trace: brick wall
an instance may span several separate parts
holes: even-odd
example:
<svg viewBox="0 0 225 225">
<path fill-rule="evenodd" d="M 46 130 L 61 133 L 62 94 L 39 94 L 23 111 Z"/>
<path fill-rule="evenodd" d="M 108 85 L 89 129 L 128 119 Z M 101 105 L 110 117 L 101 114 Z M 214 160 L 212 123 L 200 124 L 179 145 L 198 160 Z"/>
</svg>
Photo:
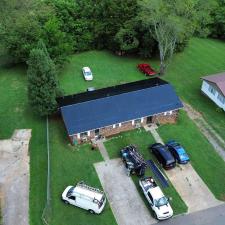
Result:
<svg viewBox="0 0 225 225">
<path fill-rule="evenodd" d="M 178 115 L 178 109 L 177 111 L 173 111 L 171 115 L 164 115 L 164 113 L 153 116 L 153 123 L 165 124 L 168 123 L 175 123 L 177 119 Z"/>
<path fill-rule="evenodd" d="M 102 128 L 99 129 L 99 134 L 106 137 L 112 136 L 119 133 L 137 128 L 137 125 L 132 125 L 132 121 L 128 121 L 128 122 L 121 123 L 121 126 L 113 128 L 113 126 L 109 126 Z M 152 117 L 152 122 L 155 123 L 163 124 L 168 123 L 175 123 L 177 119 L 178 115 L 178 109 L 177 111 L 173 111 L 171 115 L 164 115 L 164 113 L 153 116 Z M 75 144 L 76 143 L 80 144 L 80 143 L 84 142 L 89 141 L 94 138 L 95 138 L 95 130 L 91 130 L 93 131 L 90 131 L 90 136 L 88 136 L 83 140 L 79 139 L 77 135 L 76 134 L 70 137 L 71 142 Z M 147 117 L 145 117 L 140 125 L 142 126 L 146 125 L 147 119 Z"/>
</svg>

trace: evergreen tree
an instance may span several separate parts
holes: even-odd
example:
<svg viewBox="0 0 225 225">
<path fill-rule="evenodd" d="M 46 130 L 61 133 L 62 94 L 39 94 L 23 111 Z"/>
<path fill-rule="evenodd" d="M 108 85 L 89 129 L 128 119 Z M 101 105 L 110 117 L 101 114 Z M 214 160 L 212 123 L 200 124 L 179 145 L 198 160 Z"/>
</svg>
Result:
<svg viewBox="0 0 225 225">
<path fill-rule="evenodd" d="M 28 62 L 28 69 L 27 73 L 28 77 L 28 96 L 29 102 L 36 113 L 41 116 L 46 116 L 51 114 L 55 112 L 57 105 L 56 98 L 59 92 L 59 87 L 57 79 L 55 66 L 48 53 L 43 41 L 40 41 L 35 49 L 31 50 Z"/>
</svg>

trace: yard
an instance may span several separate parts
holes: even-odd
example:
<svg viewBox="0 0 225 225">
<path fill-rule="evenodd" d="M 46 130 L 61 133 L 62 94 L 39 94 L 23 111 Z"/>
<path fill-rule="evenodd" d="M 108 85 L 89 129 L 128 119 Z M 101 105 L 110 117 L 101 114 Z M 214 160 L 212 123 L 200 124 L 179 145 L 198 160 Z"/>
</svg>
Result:
<svg viewBox="0 0 225 225">
<path fill-rule="evenodd" d="M 140 152 L 146 160 L 148 159 L 152 159 L 156 162 L 157 162 L 150 152 L 149 153 L 148 146 L 151 144 L 155 143 L 154 139 L 153 138 L 149 132 L 146 132 L 143 128 L 141 129 L 137 129 L 132 131 L 121 133 L 120 135 L 116 136 L 108 141 L 104 143 L 109 154 L 110 158 L 116 158 L 120 157 L 120 149 L 130 144 L 133 144 L 137 146 Z M 187 211 L 187 207 L 180 197 L 179 195 L 174 188 L 170 182 L 170 186 L 164 189 L 162 188 L 163 192 L 169 197 L 173 199 L 171 203 L 175 215 L 178 214 L 184 213 Z M 139 179 L 137 176 L 132 176 L 133 180 L 140 194 L 143 198 L 143 199 L 146 204 L 147 208 L 150 208 L 146 199 L 145 199 L 140 187 L 138 183 Z M 147 169 L 146 172 L 145 176 L 152 176 L 154 177 L 150 169 Z M 159 181 L 157 183 L 160 185 Z"/>
<path fill-rule="evenodd" d="M 215 196 L 217 199 L 225 201 L 225 164 L 224 162 L 213 149 L 211 145 L 199 131 L 193 122 L 189 119 L 184 111 L 181 111 L 178 123 L 174 125 L 164 125 L 158 128 L 158 132 L 165 142 L 171 139 L 175 139 L 183 145 L 187 151 L 190 156 L 192 165 Z"/>
<path fill-rule="evenodd" d="M 32 136 L 30 150 L 31 161 L 30 202 L 30 224 L 33 225 L 41 224 L 41 216 L 45 205 L 46 191 L 46 172 L 47 168 L 46 135 L 45 119 L 41 119 L 33 114 L 28 104 L 27 98 L 26 79 L 26 68 L 23 66 L 17 66 L 13 68 L 0 67 L 0 93 L 1 97 L 0 102 L 0 138 L 3 139 L 11 136 L 15 128 L 32 128 Z M 65 185 L 76 183 L 76 179 L 87 179 L 94 185 L 100 186 L 96 173 L 93 170 L 92 163 L 101 160 L 100 154 L 96 153 L 92 158 L 88 156 L 93 153 L 88 151 L 88 146 L 84 146 L 78 151 L 68 145 L 68 141 L 65 135 L 65 130 L 60 119 L 53 119 L 50 121 L 51 153 L 52 206 L 53 220 L 54 224 L 65 224 L 65 218 L 73 224 L 79 220 L 80 224 L 85 225 L 90 219 L 92 224 L 116 224 L 108 207 L 103 215 L 99 217 L 93 217 L 84 211 L 67 206 L 61 203 L 60 198 L 60 194 Z M 176 54 L 169 68 L 168 73 L 162 78 L 170 81 L 175 87 L 181 98 L 189 103 L 202 113 L 207 120 L 220 134 L 225 140 L 225 123 L 224 112 L 217 110 L 215 105 L 209 100 L 200 94 L 200 88 L 201 82 L 199 78 L 207 74 L 212 74 L 225 70 L 225 44 L 218 41 L 206 39 L 198 39 L 194 38 L 184 52 Z M 85 91 L 87 87 L 93 86 L 98 88 L 142 79 L 146 77 L 135 68 L 138 63 L 148 61 L 130 57 L 117 57 L 108 52 L 102 51 L 90 51 L 71 56 L 70 63 L 68 63 L 59 76 L 60 83 L 66 94 L 71 94 L 77 92 Z M 206 172 L 206 177 L 203 178 L 210 188 L 215 189 L 214 194 L 219 198 L 224 198 L 221 191 L 224 178 L 224 169 L 219 168 L 222 163 L 220 159 L 215 153 L 210 153 L 205 156 L 211 157 L 211 160 L 207 159 L 208 165 L 200 163 L 201 167 L 197 168 L 200 156 L 195 152 L 190 138 L 185 140 L 186 134 L 195 139 L 186 129 L 182 130 L 182 126 L 179 123 L 175 129 L 163 127 L 159 130 L 163 138 L 168 138 L 165 129 L 174 135 L 178 133 L 181 140 L 187 147 L 192 146 L 191 155 L 193 165 L 198 173 L 201 175 Z M 85 82 L 81 74 L 81 67 L 86 65 L 90 66 L 93 72 L 94 78 L 93 82 Z M 196 134 L 200 135 L 207 152 L 212 152 L 211 147 L 208 142 L 204 139 L 194 127 L 193 129 Z M 81 163 L 80 160 L 85 158 L 89 160 L 85 163 L 86 169 L 80 170 Z M 151 60 L 151 64 L 155 69 L 158 64 L 157 60 Z M 191 129 L 194 125 L 184 118 L 183 124 L 190 123 Z M 185 206 L 181 204 L 181 206 L 180 212 L 185 211 Z M 219 183 L 215 183 L 216 176 L 220 178 Z M 200 146 L 201 142 L 197 139 L 196 143 Z M 148 134 L 150 143 L 152 137 Z M 94 177 L 89 177 L 90 173 Z M 211 172 L 208 168 L 212 168 Z M 174 198 L 172 202 L 176 202 Z"/>
</svg>

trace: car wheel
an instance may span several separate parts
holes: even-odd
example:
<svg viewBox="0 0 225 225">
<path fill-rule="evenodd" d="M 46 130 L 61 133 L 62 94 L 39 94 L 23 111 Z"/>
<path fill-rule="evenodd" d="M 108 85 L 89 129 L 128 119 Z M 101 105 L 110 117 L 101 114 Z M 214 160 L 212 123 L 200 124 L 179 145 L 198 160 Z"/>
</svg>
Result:
<svg viewBox="0 0 225 225">
<path fill-rule="evenodd" d="M 156 214 L 154 210 L 153 212 L 153 217 L 156 219 L 158 219 Z"/>
<path fill-rule="evenodd" d="M 90 208 L 89 211 L 88 209 L 89 213 L 94 214 L 96 213 L 92 210 Z"/>
<path fill-rule="evenodd" d="M 69 204 L 70 203 L 66 200 L 63 200 L 65 204 Z"/>
</svg>

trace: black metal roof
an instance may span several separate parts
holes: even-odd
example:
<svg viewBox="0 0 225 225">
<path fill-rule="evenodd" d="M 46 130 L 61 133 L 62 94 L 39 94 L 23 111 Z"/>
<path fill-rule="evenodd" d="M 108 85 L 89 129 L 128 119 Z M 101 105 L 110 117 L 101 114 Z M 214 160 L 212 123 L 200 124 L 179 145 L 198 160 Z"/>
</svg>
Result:
<svg viewBox="0 0 225 225">
<path fill-rule="evenodd" d="M 59 107 L 63 107 L 63 106 L 75 104 L 88 101 L 106 97 L 108 97 L 138 90 L 144 89 L 161 85 L 168 84 L 168 82 L 158 78 L 154 78 L 150 79 L 142 80 L 124 84 L 114 86 L 100 89 L 97 89 L 93 91 L 88 91 L 72 95 L 70 95 L 62 97 L 56 99 L 59 105 Z"/>
</svg>

